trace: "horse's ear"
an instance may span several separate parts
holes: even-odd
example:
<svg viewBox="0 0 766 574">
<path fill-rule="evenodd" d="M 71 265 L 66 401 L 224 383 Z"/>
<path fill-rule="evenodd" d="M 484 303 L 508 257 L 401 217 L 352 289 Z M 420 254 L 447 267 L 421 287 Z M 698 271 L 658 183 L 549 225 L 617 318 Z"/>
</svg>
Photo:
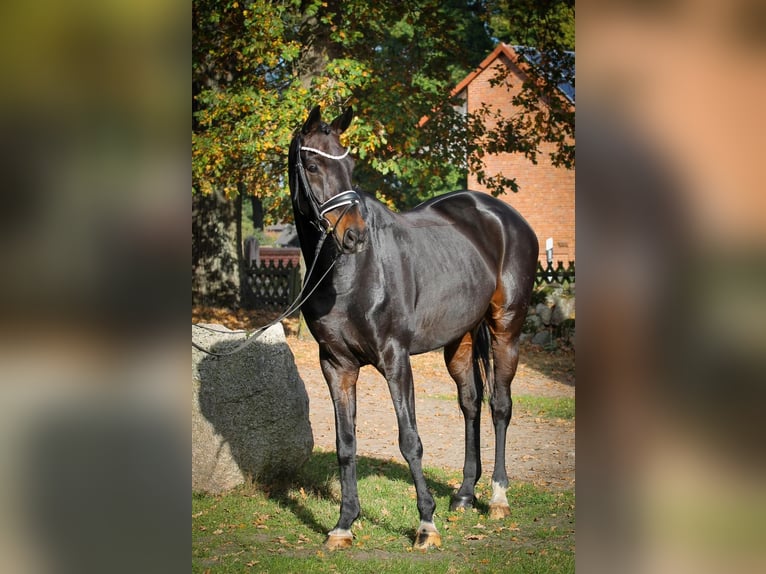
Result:
<svg viewBox="0 0 766 574">
<path fill-rule="evenodd" d="M 353 118 L 353 109 L 350 105 L 343 113 L 332 121 L 331 125 L 332 129 L 338 132 L 339 134 L 344 132 L 349 126 Z"/>
<path fill-rule="evenodd" d="M 319 105 L 316 105 L 311 111 L 301 130 L 303 135 L 307 134 L 314 129 L 320 124 L 321 120 L 321 110 Z"/>
</svg>

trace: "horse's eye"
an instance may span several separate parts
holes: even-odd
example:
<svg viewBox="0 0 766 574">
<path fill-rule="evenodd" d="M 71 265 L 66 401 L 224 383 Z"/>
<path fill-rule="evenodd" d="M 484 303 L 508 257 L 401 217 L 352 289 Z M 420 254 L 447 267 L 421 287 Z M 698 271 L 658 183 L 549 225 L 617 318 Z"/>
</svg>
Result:
<svg viewBox="0 0 766 574">
<path fill-rule="evenodd" d="M 315 164 L 310 164 L 307 168 L 309 172 L 316 173 L 318 170 L 318 166 Z"/>
</svg>

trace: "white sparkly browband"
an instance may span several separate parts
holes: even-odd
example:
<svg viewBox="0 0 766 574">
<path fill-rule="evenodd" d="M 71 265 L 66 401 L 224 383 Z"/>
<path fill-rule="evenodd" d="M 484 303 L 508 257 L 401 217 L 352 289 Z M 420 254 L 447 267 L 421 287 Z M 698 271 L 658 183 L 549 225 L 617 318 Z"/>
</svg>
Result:
<svg viewBox="0 0 766 574">
<path fill-rule="evenodd" d="M 350 148 L 347 148 L 345 152 L 341 155 L 332 155 L 317 149 L 309 147 L 301 146 L 301 150 L 315 153 L 323 157 L 334 160 L 340 160 L 346 157 L 349 153 Z"/>
</svg>

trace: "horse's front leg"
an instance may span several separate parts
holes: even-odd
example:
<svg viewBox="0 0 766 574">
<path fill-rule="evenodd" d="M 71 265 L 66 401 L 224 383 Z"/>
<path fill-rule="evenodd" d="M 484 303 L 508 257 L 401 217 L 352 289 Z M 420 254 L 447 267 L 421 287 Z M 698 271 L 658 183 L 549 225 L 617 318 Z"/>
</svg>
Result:
<svg viewBox="0 0 766 574">
<path fill-rule="evenodd" d="M 351 525 L 360 514 L 360 506 L 357 487 L 356 462 L 356 384 L 360 367 L 342 363 L 320 352 L 320 361 L 322 370 L 330 391 L 334 406 L 336 430 L 336 448 L 339 467 L 341 487 L 341 500 L 340 517 L 334 529 L 327 534 L 326 546 L 331 550 L 350 547 L 352 543 Z"/>
<path fill-rule="evenodd" d="M 414 387 L 409 353 L 401 349 L 385 368 L 384 374 L 388 383 L 398 422 L 400 451 L 408 464 L 414 481 L 417 495 L 417 502 L 420 518 L 420 524 L 416 534 L 414 545 L 415 549 L 424 550 L 433 546 L 441 546 L 441 537 L 433 522 L 433 517 L 436 505 L 426 483 L 422 467 L 422 458 L 423 452 L 422 443 L 418 433 L 415 414 Z"/>
</svg>

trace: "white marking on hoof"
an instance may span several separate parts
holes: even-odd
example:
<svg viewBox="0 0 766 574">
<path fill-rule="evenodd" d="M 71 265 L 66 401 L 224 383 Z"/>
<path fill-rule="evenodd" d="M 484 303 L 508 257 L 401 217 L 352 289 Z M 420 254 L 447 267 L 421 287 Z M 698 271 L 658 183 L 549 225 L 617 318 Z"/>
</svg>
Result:
<svg viewBox="0 0 766 574">
<path fill-rule="evenodd" d="M 328 536 L 325 545 L 329 550 L 334 550 L 352 547 L 353 536 L 350 530 L 340 529 L 337 528 L 328 533 Z"/>
<path fill-rule="evenodd" d="M 441 536 L 433 522 L 421 521 L 418 529 L 413 547 L 418 550 L 426 550 L 431 547 L 441 547 Z"/>
<path fill-rule="evenodd" d="M 501 519 L 510 516 L 510 509 L 506 494 L 506 489 L 496 482 L 492 481 L 493 494 L 489 504 L 489 515 L 491 519 Z"/>
<path fill-rule="evenodd" d="M 418 532 L 424 531 L 429 532 L 438 532 L 437 528 L 435 526 L 434 522 L 429 522 L 421 520 L 421 521 L 418 528 Z"/>
<path fill-rule="evenodd" d="M 508 506 L 508 503 L 506 494 L 507 488 L 503 487 L 498 483 L 493 481 L 492 486 L 493 493 L 490 501 L 490 505 L 504 505 Z"/>
<path fill-rule="evenodd" d="M 510 516 L 510 507 L 507 505 L 489 505 L 489 515 L 490 519 L 497 520 L 503 519 Z"/>
</svg>

